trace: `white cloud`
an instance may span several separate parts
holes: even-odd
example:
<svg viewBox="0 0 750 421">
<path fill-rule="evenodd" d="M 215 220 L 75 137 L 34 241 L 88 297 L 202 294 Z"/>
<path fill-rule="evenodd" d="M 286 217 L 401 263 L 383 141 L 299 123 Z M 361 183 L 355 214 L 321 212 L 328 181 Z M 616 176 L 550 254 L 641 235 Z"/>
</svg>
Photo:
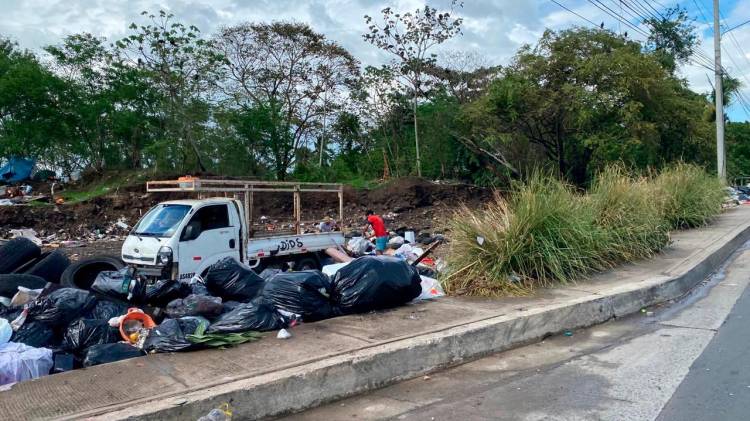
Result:
<svg viewBox="0 0 750 421">
<path fill-rule="evenodd" d="M 389 6 L 400 11 L 410 11 L 423 6 L 427 0 L 138 0 L 121 1 L 100 0 L 1 0 L 3 13 L 0 22 L 0 35 L 17 40 L 22 47 L 39 50 L 45 45 L 57 43 L 66 35 L 81 32 L 89 32 L 113 40 L 125 36 L 130 22 L 143 20 L 139 13 L 144 10 L 155 11 L 161 8 L 171 11 L 179 20 L 196 25 L 205 33 L 211 33 L 221 26 L 247 21 L 291 20 L 305 22 L 340 43 L 366 64 L 376 64 L 387 59 L 385 55 L 363 41 L 361 35 L 366 29 L 363 17 L 366 13 L 377 17 L 382 8 Z M 446 43 L 440 48 L 472 51 L 482 54 L 490 62 L 507 64 L 521 44 L 534 42 L 546 28 L 559 29 L 574 25 L 588 27 L 592 24 L 548 0 L 529 1 L 507 0 L 466 0 L 459 14 L 464 18 L 463 35 Z M 725 39 L 725 67 L 745 84 L 743 91 L 750 101 L 750 24 L 732 32 L 733 39 Z M 627 32 L 630 38 L 642 40 L 643 36 L 585 0 L 558 0 L 574 12 L 597 24 L 603 23 L 609 30 Z M 696 66 L 686 66 L 680 71 L 696 91 L 705 92 L 711 89 L 705 75 L 706 69 Z M 735 24 L 748 18 L 739 1 L 735 1 L 733 10 L 726 6 L 725 16 L 728 23 Z M 711 33 L 709 24 L 701 24 L 702 48 L 709 57 L 713 57 Z M 439 8 L 448 8 L 451 0 L 430 0 L 429 4 Z M 736 118 L 745 117 L 744 112 L 734 105 L 729 114 Z M 678 3 L 673 0 L 661 0 L 667 7 Z M 700 17 L 700 10 L 692 10 L 691 15 Z M 738 53 L 734 40 L 746 54 Z"/>
</svg>

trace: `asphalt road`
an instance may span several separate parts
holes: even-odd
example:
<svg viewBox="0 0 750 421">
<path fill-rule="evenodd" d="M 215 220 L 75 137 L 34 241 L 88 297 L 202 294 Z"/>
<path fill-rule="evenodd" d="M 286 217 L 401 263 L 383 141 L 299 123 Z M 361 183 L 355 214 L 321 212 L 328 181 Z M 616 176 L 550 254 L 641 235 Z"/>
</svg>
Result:
<svg viewBox="0 0 750 421">
<path fill-rule="evenodd" d="M 724 269 L 680 300 L 644 310 L 639 314 L 593 327 L 549 338 L 541 342 L 494 355 L 424 377 L 395 384 L 373 392 L 332 403 L 285 418 L 292 420 L 472 420 L 749 420 L 750 416 L 750 315 L 750 251 L 741 250 L 726 264 Z"/>
<path fill-rule="evenodd" d="M 750 420 L 750 323 L 750 287 L 746 289 L 715 336 L 700 356 L 695 360 L 687 376 L 682 382 L 659 416 L 658 421 L 723 420 Z"/>
</svg>

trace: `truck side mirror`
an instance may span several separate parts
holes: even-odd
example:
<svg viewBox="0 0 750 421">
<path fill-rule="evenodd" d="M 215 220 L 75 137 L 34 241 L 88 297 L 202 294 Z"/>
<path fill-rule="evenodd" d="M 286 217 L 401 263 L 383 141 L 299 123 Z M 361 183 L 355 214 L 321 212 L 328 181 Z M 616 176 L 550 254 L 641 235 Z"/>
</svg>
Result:
<svg viewBox="0 0 750 421">
<path fill-rule="evenodd" d="M 189 241 L 198 238 L 201 232 L 201 226 L 200 221 L 195 220 L 188 223 L 183 232 L 181 236 L 181 241 Z"/>
</svg>

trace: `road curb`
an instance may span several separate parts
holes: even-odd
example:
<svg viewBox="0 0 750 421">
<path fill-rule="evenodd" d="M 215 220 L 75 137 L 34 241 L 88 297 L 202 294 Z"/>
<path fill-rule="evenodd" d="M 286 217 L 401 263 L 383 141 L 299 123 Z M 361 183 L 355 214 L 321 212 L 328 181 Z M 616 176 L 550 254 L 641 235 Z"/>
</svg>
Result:
<svg viewBox="0 0 750 421">
<path fill-rule="evenodd" d="M 395 382 L 416 377 L 433 371 L 540 340 L 546 336 L 570 329 L 578 329 L 636 312 L 642 308 L 680 297 L 717 270 L 730 255 L 750 238 L 750 226 L 742 225 L 720 237 L 699 252 L 686 257 L 657 276 L 633 283 L 615 287 L 539 308 L 531 307 L 514 315 L 500 315 L 434 332 L 401 339 L 298 366 L 186 393 L 180 396 L 109 409 L 100 409 L 83 414 L 76 414 L 75 418 L 113 419 L 196 419 L 225 402 L 229 402 L 236 414 L 242 414 L 241 419 L 259 419 L 299 411 L 341 398 L 379 388 Z"/>
</svg>

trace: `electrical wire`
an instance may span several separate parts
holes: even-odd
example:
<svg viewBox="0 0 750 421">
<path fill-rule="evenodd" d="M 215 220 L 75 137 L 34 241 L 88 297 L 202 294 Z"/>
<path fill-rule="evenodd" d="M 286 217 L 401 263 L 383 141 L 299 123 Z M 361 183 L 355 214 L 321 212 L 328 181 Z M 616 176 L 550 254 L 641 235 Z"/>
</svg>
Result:
<svg viewBox="0 0 750 421">
<path fill-rule="evenodd" d="M 647 37 L 650 35 L 644 31 L 636 26 L 635 26 L 604 4 L 597 0 L 588 0 L 588 2 L 592 4 L 598 8 L 602 11 L 620 22 L 625 24 L 641 35 Z"/>
<path fill-rule="evenodd" d="M 571 13 L 580 18 L 588 22 L 597 27 L 599 27 L 599 25 L 590 20 L 574 11 L 570 9 L 564 5 L 555 0 L 549 0 L 552 2 Z"/>
</svg>

